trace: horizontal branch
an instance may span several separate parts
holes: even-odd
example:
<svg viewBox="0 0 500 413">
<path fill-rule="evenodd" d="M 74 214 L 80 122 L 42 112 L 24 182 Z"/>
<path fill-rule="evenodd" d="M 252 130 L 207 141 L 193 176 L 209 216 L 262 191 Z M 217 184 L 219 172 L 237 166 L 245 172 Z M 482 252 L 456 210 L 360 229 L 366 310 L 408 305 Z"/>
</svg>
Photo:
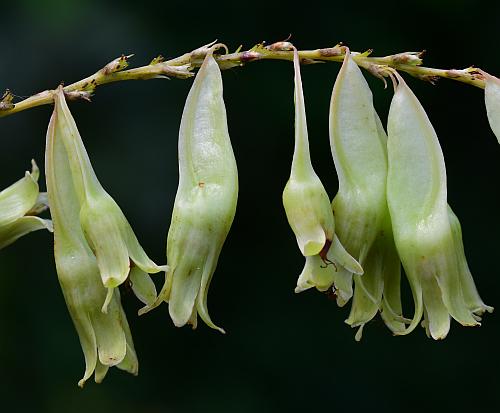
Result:
<svg viewBox="0 0 500 413">
<path fill-rule="evenodd" d="M 94 74 L 84 79 L 64 87 L 64 91 L 69 99 L 85 99 L 89 101 L 97 86 L 109 83 L 128 80 L 142 80 L 171 77 L 184 79 L 194 75 L 193 70 L 201 65 L 206 54 L 214 45 L 209 44 L 171 60 L 166 61 L 160 56 L 154 59 L 149 65 L 127 70 L 129 56 L 122 56 L 114 60 Z M 383 57 L 372 57 L 370 50 L 363 53 L 352 52 L 353 59 L 357 64 L 376 76 L 383 79 L 390 74 L 390 68 L 407 73 L 422 80 L 434 83 L 440 78 L 446 78 L 469 84 L 484 89 L 484 76 L 476 69 L 471 67 L 463 70 L 449 70 L 429 68 L 422 66 L 421 52 L 410 52 L 400 53 Z M 238 49 L 235 53 L 218 54 L 214 55 L 222 70 L 242 66 L 249 62 L 264 60 L 293 60 L 292 44 L 286 41 L 269 45 L 259 44 L 246 51 Z M 13 95 L 7 90 L 0 101 L 0 118 L 35 107 L 53 103 L 53 91 L 47 90 L 32 96 L 17 103 L 13 103 Z M 331 61 L 336 62 L 342 62 L 348 49 L 340 44 L 333 47 L 320 49 L 299 51 L 299 56 L 302 64 L 313 64 Z M 226 47 L 221 44 L 214 47 Z"/>
<path fill-rule="evenodd" d="M 149 65 L 128 70 L 124 70 L 128 65 L 128 59 L 132 56 L 122 56 L 114 60 L 93 75 L 74 83 L 64 87 L 65 94 L 70 99 L 80 99 L 89 100 L 98 85 L 127 80 L 144 80 L 156 78 L 166 78 L 170 77 L 185 78 L 193 76 L 191 68 L 186 65 L 170 66 L 162 62 L 158 59 L 153 60 Z M 0 104 L 0 117 L 6 116 L 35 107 L 53 103 L 53 90 L 46 90 L 21 101 L 15 104 L 12 103 L 12 95 L 8 90 L 4 95 Z"/>
</svg>

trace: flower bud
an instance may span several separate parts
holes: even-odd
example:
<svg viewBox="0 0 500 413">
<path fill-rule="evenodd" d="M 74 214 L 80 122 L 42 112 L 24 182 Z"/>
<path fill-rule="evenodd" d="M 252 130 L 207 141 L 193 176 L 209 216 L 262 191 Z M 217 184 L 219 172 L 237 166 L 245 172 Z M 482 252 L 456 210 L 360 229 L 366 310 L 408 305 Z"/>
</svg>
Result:
<svg viewBox="0 0 500 413">
<path fill-rule="evenodd" d="M 181 121 L 179 136 L 179 184 L 175 200 L 167 241 L 167 255 L 168 269 L 164 286 L 153 308 L 163 301 L 168 302 L 170 316 L 177 327 L 190 323 L 195 328 L 197 324 L 197 313 L 209 327 L 224 331 L 212 322 L 208 313 L 207 304 L 208 288 L 217 264 L 218 258 L 234 217 L 236 208 L 238 189 L 237 168 L 229 136 L 223 94 L 222 80 L 220 70 L 210 51 L 206 56 L 187 97 Z"/>
<path fill-rule="evenodd" d="M 26 172 L 24 177 L 0 192 L 0 249 L 6 247 L 27 233 L 42 229 L 46 229 L 52 232 L 52 221 L 34 216 L 47 208 L 45 199 L 47 195 L 39 192 L 39 187 L 37 182 L 39 177 L 39 170 L 34 160 L 32 160 L 32 172 Z"/>
<path fill-rule="evenodd" d="M 399 316 L 399 297 L 384 280 L 391 280 L 399 285 L 399 263 L 392 239 L 392 235 L 386 198 L 387 163 L 386 134 L 373 105 L 372 93 L 361 71 L 347 51 L 343 64 L 333 88 L 330 110 L 330 143 L 339 181 L 339 190 L 332 203 L 336 219 L 336 233 L 346 250 L 360 263 L 364 270 L 364 275 L 354 277 L 355 287 L 350 317 L 345 321 L 353 327 L 360 327 L 356 338 L 360 340 L 363 325 L 372 319 L 379 310 L 384 308 L 384 291 L 390 292 L 390 300 L 393 304 L 394 315 L 387 311 L 385 319 L 391 329 L 401 329 L 401 323 L 389 321 Z M 343 305 L 353 294 L 352 283 L 353 273 L 343 272 L 344 298 L 338 303 Z"/>
<path fill-rule="evenodd" d="M 485 102 L 487 113 L 488 120 L 491 128 L 500 144 L 500 79 L 489 74 L 485 72 L 481 72 L 485 79 Z"/>
<path fill-rule="evenodd" d="M 95 382 L 101 382 L 111 365 L 137 375 L 138 363 L 128 323 L 120 302 L 120 296 L 118 290 L 109 300 L 106 314 L 101 311 L 107 296 L 106 288 L 102 284 L 99 268 L 93 252 L 90 248 L 81 227 L 79 219 L 80 211 L 80 203 L 71 172 L 68 153 L 64 145 L 62 136 L 66 133 L 65 124 L 60 121 L 60 107 L 56 106 L 49 124 L 46 147 L 46 176 L 48 195 L 54 227 L 54 236 L 55 240 L 54 251 L 58 277 L 68 309 L 78 334 L 85 358 L 86 367 L 84 375 L 78 384 L 82 387 L 95 371 Z"/>
<path fill-rule="evenodd" d="M 55 133 L 65 146 L 75 190 L 80 204 L 79 219 L 85 238 L 96 257 L 103 284 L 108 288 L 108 297 L 102 311 L 105 311 L 113 290 L 128 278 L 131 260 L 142 272 L 137 272 L 136 276 L 148 277 L 146 273 L 155 273 L 166 270 L 166 266 L 158 266 L 148 257 L 140 245 L 134 233 L 120 208 L 109 194 L 104 189 L 99 182 L 95 174 L 75 123 L 66 102 L 63 90 L 60 86 L 55 95 Z M 145 281 L 149 286 L 152 283 Z"/>
<path fill-rule="evenodd" d="M 328 195 L 319 178 L 313 168 L 310 157 L 305 108 L 300 71 L 300 65 L 297 51 L 294 47 L 295 93 L 295 146 L 290 177 L 283 192 L 283 203 L 288 221 L 296 237 L 299 248 L 306 259 L 306 263 L 297 283 L 296 293 L 315 286 L 319 291 L 325 291 L 331 287 L 335 280 L 336 266 L 340 261 L 354 272 L 359 273 L 363 272 L 359 264 L 345 250 L 337 238 L 333 244 L 335 227 L 333 213 Z M 340 253 L 344 259 L 340 257 L 336 258 Z M 330 258 L 326 258 L 328 253 Z"/>
<path fill-rule="evenodd" d="M 396 334 L 407 334 L 417 326 L 423 314 L 425 315 L 424 325 L 429 336 L 438 339 L 445 338 L 450 328 L 450 315 L 462 325 L 469 326 L 479 325 L 479 316 L 492 308 L 485 305 L 479 297 L 465 259 L 459 222 L 447 204 L 446 171 L 442 151 L 435 132 L 421 104 L 400 76 L 396 74 L 398 82 L 390 109 L 388 121 L 388 150 L 389 166 L 387 196 L 397 248 L 412 290 L 415 306 L 415 314 L 409 328 Z"/>
</svg>

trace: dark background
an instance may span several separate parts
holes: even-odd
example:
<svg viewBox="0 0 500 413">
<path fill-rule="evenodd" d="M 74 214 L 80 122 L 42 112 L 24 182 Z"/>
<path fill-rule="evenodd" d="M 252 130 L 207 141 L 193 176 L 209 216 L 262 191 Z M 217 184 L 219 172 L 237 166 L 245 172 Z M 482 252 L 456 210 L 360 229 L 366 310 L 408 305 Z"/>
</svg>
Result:
<svg viewBox="0 0 500 413">
<path fill-rule="evenodd" d="M 362 343 L 354 342 L 354 332 L 343 321 L 349 313 L 313 290 L 296 296 L 293 290 L 303 262 L 282 208 L 281 194 L 289 173 L 293 143 L 293 67 L 288 62 L 258 62 L 223 73 L 229 128 L 239 166 L 240 188 L 238 211 L 210 290 L 209 307 L 212 318 L 229 333 L 224 337 L 201 323 L 197 331 L 173 328 L 165 305 L 139 319 L 136 314 L 139 304 L 130 294 L 123 297 L 141 365 L 138 378 L 112 368 L 101 386 L 89 381 L 83 391 L 76 386 L 84 371 L 83 355 L 60 291 L 53 262 L 51 235 L 39 231 L 0 251 L 0 412 L 218 412 L 382 411 L 386 412 L 449 411 L 495 411 L 499 410 L 500 324 L 498 313 L 486 316 L 482 328 L 464 328 L 453 322 L 449 337 L 440 343 L 427 339 L 421 327 L 407 337 L 393 337 L 378 317 L 366 327 Z M 101 1 L 32 0 L 0 3 L 0 87 L 21 96 L 81 79 L 123 53 L 136 53 L 131 64 L 144 65 L 159 53 L 172 58 L 218 38 L 233 50 L 241 44 L 247 49 L 260 40 L 279 41 L 292 34 L 292 41 L 301 49 L 332 46 L 341 40 L 358 52 L 374 47 L 374 56 L 427 48 L 426 66 L 457 69 L 473 64 L 500 75 L 500 59 L 498 51 L 499 3 L 461 0 L 388 3 L 323 2 L 309 1 L 298 8 L 290 3 Z M 100 87 L 91 103 L 74 103 L 71 107 L 99 178 L 125 212 L 144 248 L 158 262 L 163 263 L 166 236 L 177 183 L 176 141 L 181 112 L 192 80 L 123 82 Z M 500 308 L 498 187 L 500 148 L 487 123 L 482 90 L 443 79 L 435 87 L 405 76 L 430 116 L 441 141 L 447 163 L 449 201 L 462 222 L 467 258 L 485 303 Z M 44 137 L 51 109 L 47 105 L 0 120 L 0 189 L 22 177 L 33 156 L 43 168 Z M 339 66 L 333 63 L 302 68 L 313 162 L 332 198 L 338 185 L 328 143 L 328 109 L 330 94 Z M 393 90 L 367 74 L 380 115 L 385 120 Z"/>
</svg>

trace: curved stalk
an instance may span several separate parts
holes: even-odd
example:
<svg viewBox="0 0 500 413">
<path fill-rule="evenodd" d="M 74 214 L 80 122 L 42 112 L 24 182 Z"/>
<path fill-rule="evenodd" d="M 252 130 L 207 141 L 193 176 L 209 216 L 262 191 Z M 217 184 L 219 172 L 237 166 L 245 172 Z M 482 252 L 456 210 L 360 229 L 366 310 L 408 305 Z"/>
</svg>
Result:
<svg viewBox="0 0 500 413">
<path fill-rule="evenodd" d="M 155 58 L 150 64 L 136 68 L 125 70 L 128 66 L 128 60 L 132 55 L 117 58 L 92 75 L 86 78 L 64 87 L 64 91 L 68 99 L 80 99 L 89 100 L 97 86 L 114 82 L 130 80 L 144 80 L 158 78 L 177 78 L 184 79 L 194 75 L 193 70 L 200 67 L 213 42 L 197 49 L 173 59 L 165 61 L 161 55 Z M 381 79 L 389 76 L 390 68 L 407 73 L 422 80 L 434 83 L 440 78 L 445 78 L 454 80 L 484 89 L 485 85 L 484 77 L 479 69 L 471 67 L 460 70 L 452 69 L 448 70 L 431 68 L 421 66 L 423 52 L 405 52 L 383 57 L 370 57 L 372 50 L 361 53 L 351 52 L 352 58 L 358 65 Z M 267 46 L 261 43 L 246 51 L 240 51 L 241 47 L 234 53 L 219 54 L 214 56 L 222 70 L 242 66 L 249 62 L 264 60 L 284 60 L 293 61 L 293 45 L 287 41 L 272 44 Z M 0 117 L 5 117 L 35 107 L 53 103 L 53 90 L 46 90 L 16 103 L 13 102 L 13 96 L 8 89 L 0 100 Z M 301 64 L 311 64 L 331 61 L 336 62 L 343 62 L 347 48 L 339 44 L 333 47 L 298 51 Z"/>
</svg>

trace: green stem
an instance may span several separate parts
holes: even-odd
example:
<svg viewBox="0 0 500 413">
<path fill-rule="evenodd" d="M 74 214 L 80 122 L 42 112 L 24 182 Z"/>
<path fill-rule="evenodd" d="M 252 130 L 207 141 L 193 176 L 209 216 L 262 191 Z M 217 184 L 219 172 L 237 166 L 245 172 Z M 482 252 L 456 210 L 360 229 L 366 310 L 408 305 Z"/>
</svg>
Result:
<svg viewBox="0 0 500 413">
<path fill-rule="evenodd" d="M 64 87 L 64 91 L 69 99 L 84 99 L 89 100 L 96 87 L 107 83 L 130 80 L 143 80 L 168 77 L 185 78 L 193 76 L 193 69 L 200 67 L 206 54 L 213 44 L 209 44 L 165 62 L 161 56 L 155 59 L 148 65 L 128 70 L 124 70 L 128 65 L 128 56 L 122 56 L 114 60 L 93 75 Z M 386 68 L 392 68 L 409 74 L 417 78 L 433 83 L 440 78 L 445 78 L 454 80 L 484 89 L 485 84 L 483 75 L 476 69 L 470 68 L 459 70 L 452 69 L 448 70 L 422 67 L 421 53 L 408 52 L 382 57 L 370 57 L 371 50 L 363 53 L 352 52 L 352 58 L 360 66 L 379 78 L 384 78 L 388 76 L 390 71 Z M 293 61 L 293 52 L 291 42 L 279 42 L 270 45 L 258 44 L 250 50 L 224 54 L 214 55 L 222 70 L 245 65 L 249 62 L 261 60 L 282 60 Z M 0 117 L 8 116 L 35 107 L 53 103 L 53 91 L 46 90 L 14 104 L 12 95 L 8 90 L 0 100 Z M 343 62 L 347 47 L 340 45 L 328 48 L 298 51 L 301 64 L 310 64 L 330 61 L 337 62 Z"/>
</svg>

